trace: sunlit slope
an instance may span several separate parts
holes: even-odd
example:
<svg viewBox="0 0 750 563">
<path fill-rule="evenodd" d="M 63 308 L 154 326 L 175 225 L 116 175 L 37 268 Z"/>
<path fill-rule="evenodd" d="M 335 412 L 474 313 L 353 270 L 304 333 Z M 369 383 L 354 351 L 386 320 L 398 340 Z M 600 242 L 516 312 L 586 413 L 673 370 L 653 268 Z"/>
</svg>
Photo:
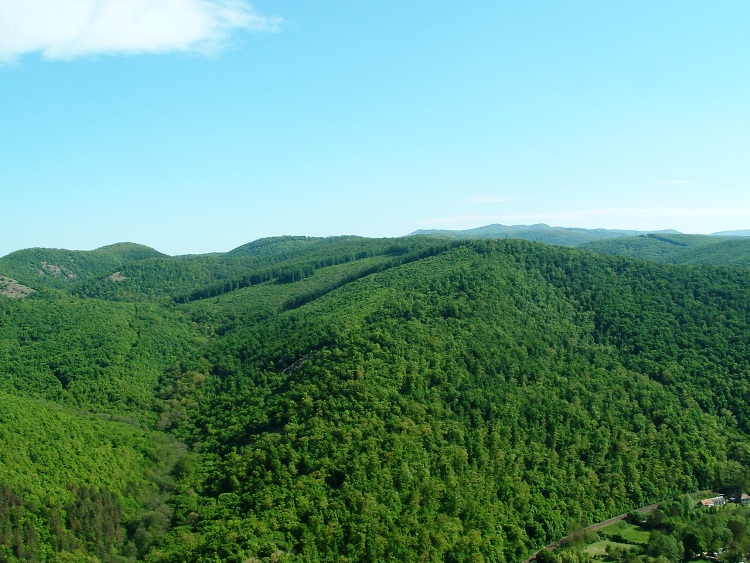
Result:
<svg viewBox="0 0 750 563">
<path fill-rule="evenodd" d="M 438 249 L 435 254 L 360 277 L 271 317 L 256 320 L 240 311 L 252 309 L 267 289 L 246 288 L 215 298 L 215 311 L 230 307 L 238 313 L 220 327 L 221 336 L 208 345 L 204 362 L 213 366 L 206 380 L 184 379 L 183 397 L 200 396 L 200 414 L 182 425 L 176 410 L 174 428 L 216 461 L 207 479 L 199 486 L 200 496 L 218 501 L 220 509 L 200 513 L 199 525 L 182 520 L 167 543 L 173 560 L 212 556 L 233 560 L 280 551 L 307 560 L 467 559 L 481 555 L 489 560 L 518 561 L 534 547 L 567 532 L 574 522 L 595 520 L 683 491 L 730 482 L 750 459 L 747 435 L 748 351 L 747 279 L 742 272 L 664 267 L 516 241 L 463 243 Z M 184 306 L 198 316 L 208 310 L 208 300 Z M 720 351 L 729 340 L 737 347 L 731 351 Z"/>
<path fill-rule="evenodd" d="M 54 293 L 22 300 L 0 298 L 0 389 L 25 396 L 41 398 L 93 411 L 125 414 L 143 420 L 153 419 L 154 400 L 160 377 L 173 364 L 188 355 L 200 343 L 200 332 L 175 312 L 147 304 L 112 303 L 98 300 L 85 300 Z"/>
<path fill-rule="evenodd" d="M 56 486 L 61 498 L 44 500 L 51 514 L 93 503 L 104 549 L 92 538 L 54 544 L 46 509 L 23 511 L 30 541 L 1 542 L 12 554 L 36 544 L 79 558 L 164 561 L 282 559 L 309 561 L 352 560 L 487 560 L 516 562 L 580 522 L 597 520 L 681 492 L 732 485 L 750 465 L 750 277 L 747 269 L 670 265 L 516 240 L 451 240 L 428 237 L 389 239 L 281 237 L 247 244 L 235 253 L 179 257 L 149 256 L 122 264 L 118 276 L 98 276 L 57 288 L 44 286 L 24 299 L 0 298 L 0 393 L 28 414 L 14 415 L 25 430 L 6 425 L 8 492 L 7 518 L 34 489 L 30 482 L 50 479 L 60 455 L 47 435 L 75 453 L 67 463 L 90 472 L 75 473 L 62 463 Z M 130 503 L 137 515 L 118 537 L 107 518 Z M 121 446 L 135 473 L 123 481 L 106 456 Z M 124 481 L 140 482 L 140 474 L 160 485 L 155 489 L 121 487 Z M 74 435 L 51 431 L 56 415 Z M 112 466 L 111 484 L 100 467 Z M 136 420 L 139 428 L 114 421 Z M 184 457 L 176 438 L 191 452 Z"/>
<path fill-rule="evenodd" d="M 168 521 L 167 491 L 174 485 L 174 480 L 169 474 L 178 460 L 185 456 L 184 449 L 170 438 L 127 423 L 65 409 L 48 402 L 26 399 L 0 391 L 0 560 L 67 561 L 134 560 L 147 552 L 154 539 L 165 532 Z"/>
<path fill-rule="evenodd" d="M 265 283 L 287 284 L 309 278 L 315 271 L 337 265 L 361 261 L 368 258 L 410 259 L 409 255 L 431 247 L 437 242 L 431 238 L 399 239 L 368 239 L 360 237 L 339 237 L 323 238 L 301 237 L 279 237 L 255 241 L 224 254 L 169 257 L 132 262 L 122 267 L 118 276 L 98 279 L 80 285 L 73 290 L 77 295 L 115 300 L 137 301 L 165 298 L 181 303 L 214 297 L 240 289 Z"/>
</svg>

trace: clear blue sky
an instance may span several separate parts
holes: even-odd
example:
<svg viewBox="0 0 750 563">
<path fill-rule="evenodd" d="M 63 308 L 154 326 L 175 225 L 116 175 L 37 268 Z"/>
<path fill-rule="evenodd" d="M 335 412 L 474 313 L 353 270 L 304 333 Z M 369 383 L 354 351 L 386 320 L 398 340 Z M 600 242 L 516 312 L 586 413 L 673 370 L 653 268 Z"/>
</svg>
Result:
<svg viewBox="0 0 750 563">
<path fill-rule="evenodd" d="M 0 0 L 0 255 L 31 246 L 89 249 L 121 241 L 139 242 L 170 254 L 226 251 L 257 238 L 284 234 L 400 236 L 421 228 L 472 228 L 492 223 L 677 230 L 697 234 L 750 227 L 750 1 L 662 1 L 359 1 L 111 0 Z"/>
</svg>

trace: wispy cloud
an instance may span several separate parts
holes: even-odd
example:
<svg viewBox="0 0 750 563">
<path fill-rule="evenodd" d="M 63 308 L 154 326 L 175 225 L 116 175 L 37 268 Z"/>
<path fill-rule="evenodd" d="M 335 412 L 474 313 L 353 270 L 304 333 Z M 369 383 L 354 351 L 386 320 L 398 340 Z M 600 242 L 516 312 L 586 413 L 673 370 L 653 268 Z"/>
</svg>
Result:
<svg viewBox="0 0 750 563">
<path fill-rule="evenodd" d="M 162 53 L 176 51 L 187 51 L 209 53 L 218 50 L 234 30 L 272 31 L 280 27 L 280 18 L 262 16 L 243 0 L 0 0 L 0 61 L 8 62 L 30 53 L 39 53 L 48 60 L 67 60 L 89 55 L 112 54 Z"/>
</svg>

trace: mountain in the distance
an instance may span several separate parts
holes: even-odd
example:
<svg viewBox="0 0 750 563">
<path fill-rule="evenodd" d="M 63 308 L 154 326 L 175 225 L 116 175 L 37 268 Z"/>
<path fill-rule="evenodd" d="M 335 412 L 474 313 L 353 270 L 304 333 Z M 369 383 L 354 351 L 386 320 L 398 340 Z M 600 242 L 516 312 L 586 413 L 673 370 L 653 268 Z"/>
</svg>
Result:
<svg viewBox="0 0 750 563">
<path fill-rule="evenodd" d="M 750 229 L 743 230 L 725 231 L 720 232 L 712 233 L 712 236 L 738 237 L 750 237 Z"/>
<path fill-rule="evenodd" d="M 647 231 L 637 231 L 551 227 L 545 224 L 507 226 L 496 224 L 473 229 L 461 230 L 416 230 L 411 236 L 423 235 L 443 237 L 453 239 L 520 239 L 561 246 L 576 247 L 599 253 L 618 255 L 652 261 L 680 264 L 697 264 L 750 267 L 750 230 L 738 231 L 728 231 L 706 235 L 683 234 L 673 230 Z"/>
<path fill-rule="evenodd" d="M 476 228 L 463 230 L 417 230 L 411 235 L 428 235 L 462 239 L 491 239 L 514 238 L 562 246 L 575 247 L 587 243 L 599 240 L 641 235 L 650 233 L 669 234 L 678 232 L 673 230 L 648 231 L 554 227 L 545 224 L 523 225 L 511 225 L 494 224 Z"/>
</svg>

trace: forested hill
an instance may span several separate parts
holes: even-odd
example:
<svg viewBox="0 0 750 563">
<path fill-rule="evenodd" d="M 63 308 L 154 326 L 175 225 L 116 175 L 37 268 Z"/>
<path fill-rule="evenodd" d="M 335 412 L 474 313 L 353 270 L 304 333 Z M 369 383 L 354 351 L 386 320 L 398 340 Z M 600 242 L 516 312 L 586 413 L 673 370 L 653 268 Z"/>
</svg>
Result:
<svg viewBox="0 0 750 563">
<path fill-rule="evenodd" d="M 581 245 L 582 248 L 596 252 L 624 256 L 659 262 L 677 264 L 697 264 L 740 267 L 750 267 L 750 237 L 737 237 L 673 234 L 649 234 L 647 235 L 595 241 Z"/>
<path fill-rule="evenodd" d="M 0 299 L 0 560 L 179 561 L 521 561 L 539 547 L 581 525 L 684 492 L 707 488 L 741 489 L 750 465 L 750 270 L 661 264 L 517 240 L 454 240 L 426 237 L 391 239 L 285 237 L 256 241 L 226 254 L 177 257 L 158 255 L 131 256 L 61 284 L 48 284 L 45 276 L 20 280 L 36 291 L 21 299 Z M 19 272 L 4 269 L 7 257 L 0 261 L 0 275 L 19 280 Z"/>
<path fill-rule="evenodd" d="M 93 251 L 75 251 L 60 249 L 35 248 L 18 251 L 0 258 L 0 274 L 31 286 L 68 287 L 77 282 L 114 273 L 126 263 L 157 257 L 165 257 L 165 255 L 145 246 L 129 243 L 120 243 L 103 247 Z"/>
</svg>

